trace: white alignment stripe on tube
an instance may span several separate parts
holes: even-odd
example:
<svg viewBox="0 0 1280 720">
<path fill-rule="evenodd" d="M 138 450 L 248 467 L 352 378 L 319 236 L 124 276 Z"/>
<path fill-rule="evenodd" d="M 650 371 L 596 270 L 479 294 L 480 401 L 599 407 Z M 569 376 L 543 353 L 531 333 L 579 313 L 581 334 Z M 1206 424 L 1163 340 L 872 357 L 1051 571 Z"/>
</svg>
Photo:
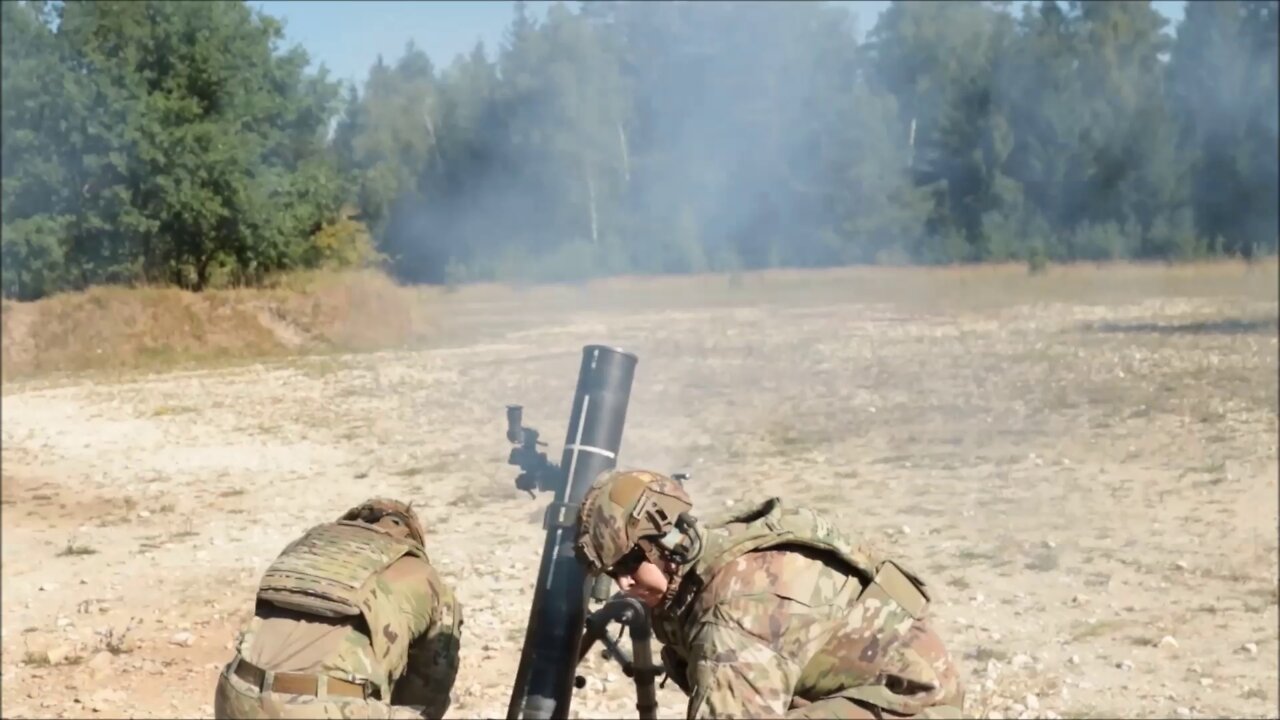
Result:
<svg viewBox="0 0 1280 720">
<path fill-rule="evenodd" d="M 565 498 L 570 498 L 572 495 L 574 472 L 584 430 L 585 420 L 589 404 L 590 396 L 584 395 L 582 408 L 578 420 L 578 428 L 574 443 L 569 446 L 571 450 L 570 461 L 566 478 Z M 553 544 L 551 563 L 545 588 L 549 590 L 551 587 L 560 545 L 560 534 L 565 530 L 557 522 L 555 542 Z"/>
<path fill-rule="evenodd" d="M 605 449 L 592 446 L 581 445 L 575 444 L 567 445 L 566 447 L 571 449 L 590 452 L 612 459 L 616 459 L 616 454 Z"/>
</svg>

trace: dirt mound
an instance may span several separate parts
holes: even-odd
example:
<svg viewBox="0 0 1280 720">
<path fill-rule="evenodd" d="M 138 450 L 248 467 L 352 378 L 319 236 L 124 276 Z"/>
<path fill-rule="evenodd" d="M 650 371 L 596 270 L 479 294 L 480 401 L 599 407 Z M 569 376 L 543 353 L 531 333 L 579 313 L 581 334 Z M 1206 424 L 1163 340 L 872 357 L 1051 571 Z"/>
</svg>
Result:
<svg viewBox="0 0 1280 720">
<path fill-rule="evenodd" d="M 117 370 L 168 366 L 186 362 L 244 359 L 321 351 L 354 351 L 401 347 L 428 332 L 428 303 L 420 291 L 398 286 L 381 273 L 367 271 L 337 274 L 312 273 L 284 278 L 267 288 L 219 290 L 197 293 L 170 288 L 142 288 L 98 287 L 27 303 L 4 301 L 0 309 L 0 334 L 3 340 L 0 370 L 6 380 L 54 371 Z"/>
</svg>

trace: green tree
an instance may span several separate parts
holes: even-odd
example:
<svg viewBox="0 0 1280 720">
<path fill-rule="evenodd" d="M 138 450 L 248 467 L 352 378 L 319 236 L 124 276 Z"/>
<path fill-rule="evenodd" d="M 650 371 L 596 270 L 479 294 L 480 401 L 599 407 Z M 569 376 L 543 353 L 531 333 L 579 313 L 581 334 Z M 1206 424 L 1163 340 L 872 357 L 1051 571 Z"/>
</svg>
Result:
<svg viewBox="0 0 1280 720">
<path fill-rule="evenodd" d="M 916 127 L 911 163 L 916 184 L 926 189 L 934 199 L 928 225 L 930 240 L 915 253 L 918 259 L 931 262 L 1004 258 L 1013 252 L 1006 245 L 993 246 L 983 223 L 1004 214 L 1017 214 L 1021 208 L 1021 190 L 1003 171 L 1014 144 L 1013 134 L 998 102 L 993 84 L 1002 60 L 1008 56 L 1014 33 L 1012 18 L 1001 8 L 979 3 L 929 3 L 895 2 L 882 14 L 869 39 L 867 51 L 872 61 L 878 86 L 893 94 L 902 110 L 901 122 Z"/>
<path fill-rule="evenodd" d="M 335 146 L 344 170 L 355 177 L 356 195 L 368 223 L 375 233 L 384 235 L 395 204 L 402 197 L 418 194 L 420 176 L 426 166 L 436 144 L 437 104 L 434 66 L 425 54 L 410 42 L 402 56 L 393 67 L 386 66 L 380 57 L 370 71 L 362 94 L 353 94 L 344 117 L 336 131 Z"/>
<path fill-rule="evenodd" d="M 52 26 L 55 19 L 53 8 L 43 3 L 0 3 L 0 28 L 3 32 L 0 67 L 0 128 L 0 217 L 4 217 L 0 235 L 0 260 L 4 296 L 33 300 L 63 286 L 66 281 L 64 237 L 73 218 L 69 178 L 59 159 L 59 125 L 66 112 L 60 94 L 49 89 L 62 87 L 66 80 Z"/>
<path fill-rule="evenodd" d="M 1064 258 L 1064 246 L 1054 238 L 1055 229 L 1072 227 L 1081 214 L 1087 168 L 1077 147 L 1085 127 L 1084 106 L 1085 91 L 1077 71 L 1081 48 L 1077 22 L 1056 2 L 1046 0 L 1036 5 L 1024 5 L 1014 40 L 996 68 L 993 83 L 993 100 L 1009 123 L 1014 142 L 1005 163 L 1005 174 L 1017 180 L 1022 198 L 1020 210 L 1005 216 L 1006 232 L 1022 238 L 1020 250 L 1023 256 Z"/>
<path fill-rule="evenodd" d="M 1196 228 L 1202 237 L 1224 239 L 1224 251 L 1249 255 L 1259 248 L 1275 248 L 1277 232 L 1276 197 L 1277 115 L 1276 42 L 1276 2 L 1244 3 L 1226 0 L 1213 3 L 1188 3 L 1185 18 L 1179 28 L 1169 65 L 1170 103 L 1180 119 L 1179 145 L 1191 152 L 1193 198 Z"/>
<path fill-rule="evenodd" d="M 1079 16 L 1082 51 L 1077 57 L 1081 83 L 1091 90 L 1084 104 L 1086 121 L 1078 149 L 1088 166 L 1080 214 L 1086 221 L 1138 227 L 1138 233 L 1126 234 L 1118 254 L 1148 256 L 1167 253 L 1169 238 L 1155 238 L 1150 234 L 1158 219 L 1168 220 L 1185 202 L 1186 190 L 1183 160 L 1175 151 L 1174 121 L 1164 101 L 1161 56 L 1168 52 L 1169 40 L 1162 32 L 1167 22 L 1148 2 L 1072 2 Z"/>
<path fill-rule="evenodd" d="M 4 7 L 14 18 L 15 63 L 6 62 L 6 107 L 21 108 L 5 126 L 5 146 L 17 148 L 18 163 L 6 167 L 5 248 L 8 261 L 20 247 L 25 258 L 5 292 L 28 296 L 104 282 L 169 281 L 197 289 L 207 287 L 218 268 L 248 279 L 305 262 L 308 237 L 336 215 L 342 199 L 339 179 L 324 137 L 338 89 L 323 74 L 307 75 L 308 57 L 298 48 L 280 53 L 281 25 L 241 3 L 99 2 Z M 41 281 L 20 277 L 43 263 L 61 268 L 39 273 Z M 36 26 L 26 21 L 44 15 Z"/>
</svg>

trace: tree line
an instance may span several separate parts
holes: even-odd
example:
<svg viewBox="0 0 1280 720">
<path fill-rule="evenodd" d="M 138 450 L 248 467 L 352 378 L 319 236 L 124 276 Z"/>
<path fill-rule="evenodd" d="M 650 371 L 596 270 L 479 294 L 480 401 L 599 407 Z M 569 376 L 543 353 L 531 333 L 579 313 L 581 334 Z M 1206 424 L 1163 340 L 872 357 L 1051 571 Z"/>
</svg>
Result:
<svg viewBox="0 0 1280 720">
<path fill-rule="evenodd" d="M 193 288 L 256 282 L 279 270 L 379 262 L 405 281 L 563 280 L 617 273 L 671 273 L 850 264 L 1168 259 L 1275 253 L 1278 235 L 1277 54 L 1280 3 L 1254 0 L 1189 2 L 1176 29 L 1147 2 L 893 2 L 863 37 L 846 8 L 820 3 L 606 3 L 552 6 L 538 19 L 517 2 L 505 38 L 492 53 L 482 45 L 440 67 L 412 44 L 392 63 L 379 58 L 359 89 L 335 82 L 298 47 L 284 47 L 282 23 L 242 2 L 43 2 L 0 3 L 3 13 L 2 282 L 4 296 L 27 299 L 101 283 L 161 283 Z"/>
</svg>

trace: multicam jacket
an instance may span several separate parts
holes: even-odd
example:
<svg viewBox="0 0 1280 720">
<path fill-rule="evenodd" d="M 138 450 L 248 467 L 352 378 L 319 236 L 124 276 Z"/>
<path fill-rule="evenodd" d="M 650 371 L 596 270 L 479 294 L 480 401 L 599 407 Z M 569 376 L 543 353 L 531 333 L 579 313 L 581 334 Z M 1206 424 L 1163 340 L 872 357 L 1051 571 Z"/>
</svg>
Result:
<svg viewBox="0 0 1280 720">
<path fill-rule="evenodd" d="M 936 709 L 938 715 L 958 715 L 962 700 L 957 671 L 943 645 L 923 619 L 928 597 L 921 582 L 891 561 L 882 561 L 854 547 L 823 517 L 810 509 L 785 507 L 776 497 L 705 531 L 703 553 L 681 579 L 672 602 L 655 613 L 655 629 L 667 659 L 683 661 L 684 686 L 690 693 L 688 718 L 784 717 L 790 708 L 839 696 L 909 716 Z"/>
</svg>

